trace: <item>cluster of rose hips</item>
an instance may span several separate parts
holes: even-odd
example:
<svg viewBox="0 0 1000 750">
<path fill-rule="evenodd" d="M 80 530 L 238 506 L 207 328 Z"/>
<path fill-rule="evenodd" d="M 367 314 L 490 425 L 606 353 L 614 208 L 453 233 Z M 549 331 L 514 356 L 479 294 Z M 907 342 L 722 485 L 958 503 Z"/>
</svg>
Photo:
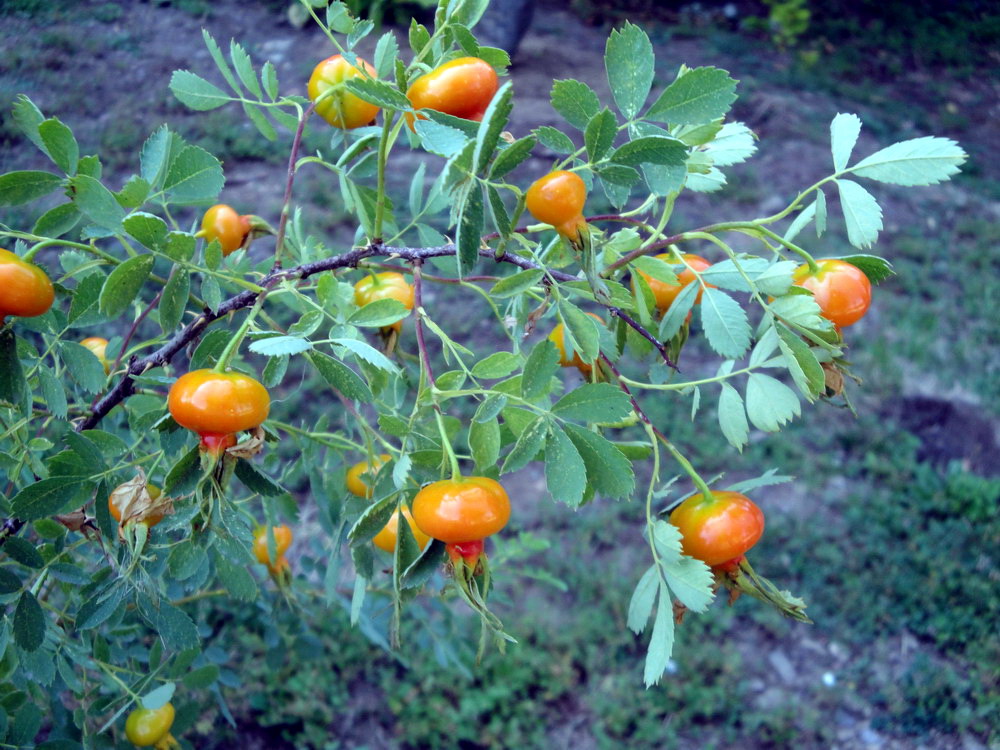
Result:
<svg viewBox="0 0 1000 750">
<path fill-rule="evenodd" d="M 510 501 L 504 488 L 492 478 L 458 476 L 430 483 L 419 490 L 409 506 L 402 504 L 372 541 L 376 547 L 391 553 L 396 550 L 400 515 L 406 521 L 421 551 L 433 538 L 444 542 L 450 560 L 474 570 L 482 559 L 483 539 L 503 529 L 510 516 Z M 167 407 L 176 423 L 198 434 L 200 449 L 216 460 L 237 444 L 237 434 L 259 427 L 269 416 L 269 392 L 254 378 L 236 372 L 202 369 L 183 374 L 170 388 Z M 752 501 L 738 493 L 722 491 L 690 496 L 672 512 L 669 520 L 681 530 L 684 552 L 721 571 L 732 571 L 763 533 L 764 515 Z M 481 120 L 498 88 L 497 72 L 483 59 L 463 56 L 415 79 L 406 94 L 417 115 L 406 114 L 410 129 L 424 108 L 473 121 Z M 865 274 L 849 263 L 833 258 L 800 267 L 794 274 L 794 283 L 811 291 L 824 317 L 841 330 L 865 316 L 871 301 L 871 286 Z M 335 128 L 352 129 L 373 123 L 380 109 L 345 89 L 342 83 L 356 77 L 376 77 L 372 66 L 358 57 L 356 66 L 337 54 L 317 64 L 306 87 L 317 113 Z M 535 181 L 526 192 L 526 208 L 535 219 L 550 226 L 574 248 L 586 247 L 590 230 L 583 213 L 588 193 L 584 181 L 573 171 L 557 170 Z M 56 297 L 52 283 L 40 267 L 0 248 L 0 326 L 8 316 L 31 317 L 45 314 Z M 218 243 L 224 256 L 247 247 L 256 230 L 268 231 L 265 223 L 221 203 L 206 210 L 197 236 Z M 143 482 L 136 486 L 121 485 L 109 499 L 109 511 L 122 528 L 138 521 L 151 528 L 161 521 L 166 511 L 158 488 Z M 652 294 L 659 315 L 667 312 L 685 286 L 697 282 L 711 264 L 701 256 L 672 252 L 656 256 L 678 268 L 677 284 L 665 283 L 638 270 Z M 169 733 L 174 708 L 168 703 L 157 710 L 137 709 L 129 715 L 125 732 L 134 745 L 168 748 L 176 743 Z M 414 289 L 399 272 L 370 273 L 354 285 L 355 302 L 361 307 L 381 299 L 396 299 L 409 311 L 414 308 Z M 252 551 L 276 581 L 286 580 L 291 571 L 285 555 L 292 543 L 292 530 L 283 525 L 257 530 Z M 372 479 L 391 457 L 383 455 L 354 465 L 347 473 L 347 490 L 360 497 L 372 497 Z M 583 361 L 578 353 L 569 358 L 561 323 L 548 336 L 560 352 L 560 363 L 591 377 L 596 363 Z M 90 337 L 80 342 L 110 371 L 106 338 Z M 402 320 L 384 330 L 384 335 L 400 334 Z"/>
</svg>

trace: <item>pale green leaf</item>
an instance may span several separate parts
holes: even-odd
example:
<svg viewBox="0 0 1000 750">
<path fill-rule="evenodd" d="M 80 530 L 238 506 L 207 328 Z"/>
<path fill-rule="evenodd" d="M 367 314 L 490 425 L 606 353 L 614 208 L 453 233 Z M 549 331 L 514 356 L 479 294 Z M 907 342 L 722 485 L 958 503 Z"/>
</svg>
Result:
<svg viewBox="0 0 1000 750">
<path fill-rule="evenodd" d="M 558 153 L 569 154 L 575 150 L 575 146 L 572 140 L 565 134 L 561 131 L 551 126 L 543 126 L 536 128 L 533 132 L 541 143 L 548 148 Z"/>
<path fill-rule="evenodd" d="M 757 150 L 756 141 L 753 133 L 745 124 L 738 122 L 731 122 L 724 125 L 715 137 L 704 146 L 704 151 L 711 156 L 713 164 L 718 167 L 730 166 L 744 161 L 753 155 Z"/>
<path fill-rule="evenodd" d="M 446 158 L 450 158 L 460 153 L 470 140 L 461 130 L 430 120 L 417 120 L 415 124 L 416 133 L 420 136 L 423 148 L 429 152 Z"/>
<path fill-rule="evenodd" d="M 367 362 L 377 368 L 392 373 L 397 373 L 398 369 L 396 365 L 383 354 L 366 343 L 353 338 L 334 338 L 331 343 L 337 346 L 345 347 L 359 358 Z"/>
<path fill-rule="evenodd" d="M 216 86 L 197 75 L 187 70 L 175 70 L 172 75 L 169 87 L 173 94 L 184 104 L 191 109 L 198 111 L 206 111 L 215 109 L 232 101 L 232 97 L 228 95 Z"/>
<path fill-rule="evenodd" d="M 396 88 L 387 82 L 372 78 L 366 78 L 358 76 L 347 80 L 343 85 L 349 91 L 365 101 L 386 109 L 401 111 L 408 111 L 413 109 L 406 96 Z"/>
<path fill-rule="evenodd" d="M 160 249 L 166 240 L 168 233 L 168 228 L 166 224 L 160 217 L 144 212 L 136 212 L 129 215 L 123 222 L 123 227 L 127 233 L 149 249 Z"/>
<path fill-rule="evenodd" d="M 749 426 L 742 398 L 735 388 L 727 383 L 722 383 L 718 406 L 718 419 L 723 434 L 727 441 L 741 452 L 748 441 L 749 433 Z"/>
<path fill-rule="evenodd" d="M 787 294 L 769 303 L 769 308 L 774 315 L 785 322 L 813 330 L 824 330 L 830 327 L 829 322 L 820 315 L 820 308 L 811 294 Z"/>
<path fill-rule="evenodd" d="M 831 138 L 831 147 L 834 169 L 837 173 L 844 170 L 859 136 L 862 124 L 860 118 L 854 114 L 838 113 L 832 121 L 830 126 Z"/>
<path fill-rule="evenodd" d="M 674 639 L 674 629 L 673 610 L 666 585 L 661 580 L 659 587 L 657 611 L 648 647 L 644 668 L 644 682 L 647 688 L 659 682 L 668 664 L 672 651 Z"/>
<path fill-rule="evenodd" d="M 741 357 L 750 345 L 751 329 L 744 310 L 734 299 L 719 289 L 705 288 L 701 303 L 701 319 L 710 347 L 723 357 L 735 359 Z"/>
<path fill-rule="evenodd" d="M 861 249 L 869 248 L 877 239 L 879 233 L 883 227 L 881 209 L 875 198 L 859 184 L 849 180 L 839 179 L 837 183 L 848 234 L 848 238 L 851 244 Z"/>
<path fill-rule="evenodd" d="M 783 425 L 800 414 L 800 402 L 794 391 L 773 377 L 759 373 L 751 373 L 748 378 L 746 390 L 746 407 L 749 418 L 755 427 L 767 432 L 776 432 Z"/>
<path fill-rule="evenodd" d="M 631 597 L 627 616 L 627 627 L 638 636 L 645 628 L 654 606 L 660 580 L 656 566 L 654 565 L 648 568 L 638 582 Z"/>
<path fill-rule="evenodd" d="M 850 170 L 856 175 L 886 183 L 907 186 L 921 186 L 935 184 L 947 180 L 959 171 L 968 156 L 955 141 L 945 138 L 928 136 L 899 142 L 879 151 L 864 159 Z"/>
<path fill-rule="evenodd" d="M 294 336 L 273 336 L 255 340 L 249 344 L 249 349 L 256 353 L 271 357 L 298 354 L 310 350 L 313 346 L 308 340 Z"/>
</svg>

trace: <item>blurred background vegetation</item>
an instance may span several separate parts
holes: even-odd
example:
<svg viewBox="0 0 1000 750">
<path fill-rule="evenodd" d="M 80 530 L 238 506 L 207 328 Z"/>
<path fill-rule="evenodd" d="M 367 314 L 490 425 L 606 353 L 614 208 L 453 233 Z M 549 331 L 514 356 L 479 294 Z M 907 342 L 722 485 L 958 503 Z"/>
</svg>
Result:
<svg viewBox="0 0 1000 750">
<path fill-rule="evenodd" d="M 708 419 L 692 424 L 689 404 L 649 399 L 651 410 L 673 439 L 693 455 L 704 473 L 743 477 L 759 465 L 797 476 L 794 482 L 754 494 L 768 515 L 768 531 L 753 555 L 757 569 L 808 599 L 815 626 L 790 624 L 746 600 L 686 619 L 678 634 L 675 661 L 662 685 L 647 691 L 640 686 L 644 643 L 624 628 L 629 593 L 642 568 L 641 519 L 635 503 L 595 503 L 574 514 L 541 500 L 541 482 L 529 471 L 515 479 L 517 519 L 498 546 L 497 610 L 521 643 L 475 668 L 470 661 L 478 623 L 461 611 L 443 623 L 415 605 L 399 654 L 381 648 L 376 633 L 350 628 L 346 609 L 313 618 L 268 594 L 235 618 L 203 601 L 197 614 L 211 631 L 205 666 L 219 667 L 225 689 L 199 694 L 194 679 L 176 728 L 196 747 L 482 747 L 615 748 L 711 747 L 980 748 L 1000 741 L 1000 552 L 1000 376 L 1000 326 L 995 312 L 1000 286 L 1000 139 L 997 132 L 1000 13 L 995 3 L 980 1 L 812 0 L 680 3 L 651 0 L 540 2 L 512 70 L 518 100 L 512 130 L 556 123 L 547 99 L 552 77 L 577 77 L 602 90 L 604 40 L 610 26 L 626 19 L 646 25 L 662 62 L 659 83 L 669 80 L 679 63 L 720 65 L 742 81 L 735 114 L 762 136 L 758 158 L 732 172 L 729 186 L 715 197 L 686 197 L 677 205 L 676 227 L 773 210 L 829 169 L 828 124 L 835 112 L 857 111 L 867 124 L 859 154 L 901 138 L 932 134 L 958 139 L 972 157 L 964 173 L 946 187 L 884 192 L 887 228 L 877 252 L 890 258 L 900 275 L 878 287 L 872 314 L 850 331 L 852 360 L 866 384 L 851 391 L 859 417 L 820 403 L 779 436 L 758 436 L 741 457 L 729 448 Z M 265 216 L 278 210 L 288 139 L 264 142 L 233 106 L 204 115 L 187 112 L 166 91 L 172 69 L 212 70 L 198 29 L 245 43 L 256 61 L 272 58 L 286 87 L 300 92 L 314 63 L 332 52 L 318 32 L 292 24 L 285 0 L 150 0 L 146 2 L 7 0 L 0 7 L 0 172 L 41 163 L 9 119 L 9 104 L 20 91 L 72 126 L 86 152 L 100 152 L 107 173 L 125 181 L 144 137 L 162 120 L 224 159 L 228 180 L 223 200 Z M 296 188 L 312 229 L 333 246 L 354 234 L 325 175 L 304 172 Z M 453 290 L 433 289 L 432 315 L 458 332 L 469 330 L 468 301 Z M 356 0 L 349 4 L 392 25 L 427 12 L 426 3 Z M 684 362 L 686 374 L 712 364 L 695 334 Z M 840 226 L 812 250 L 835 256 L 847 247 Z M 303 498 L 298 537 L 308 550 L 309 498 Z M 323 148 L 329 135 L 317 126 L 308 135 L 308 148 Z M 34 216 L 15 209 L 2 218 L 9 225 L 27 224 Z M 539 156 L 526 171 L 542 172 L 548 162 Z M 309 572 L 308 552 L 297 567 Z"/>
</svg>

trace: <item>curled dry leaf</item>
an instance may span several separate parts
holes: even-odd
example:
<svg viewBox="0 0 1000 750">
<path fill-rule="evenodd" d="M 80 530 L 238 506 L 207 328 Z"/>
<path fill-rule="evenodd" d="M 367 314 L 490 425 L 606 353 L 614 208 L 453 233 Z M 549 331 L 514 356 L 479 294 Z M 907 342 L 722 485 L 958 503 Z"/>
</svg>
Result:
<svg viewBox="0 0 1000 750">
<path fill-rule="evenodd" d="M 524 328 L 524 337 L 529 336 L 534 330 L 539 320 L 547 310 L 549 306 L 548 288 L 546 285 L 546 296 L 538 307 L 529 313 L 526 320 Z M 508 318 L 505 323 L 509 322 L 508 326 L 512 331 L 517 321 L 512 318 Z"/>
<path fill-rule="evenodd" d="M 842 394 L 844 389 L 844 377 L 840 369 L 834 363 L 824 362 L 822 366 L 824 372 L 826 389 L 829 396 L 838 396 Z"/>
<path fill-rule="evenodd" d="M 688 609 L 685 605 L 676 600 L 672 602 L 673 618 L 676 625 L 681 625 L 687 613 Z"/>
<path fill-rule="evenodd" d="M 56 521 L 64 526 L 70 531 L 79 532 L 90 538 L 91 532 L 96 530 L 93 524 L 93 519 L 88 518 L 83 509 L 67 514 L 58 515 L 54 517 Z"/>
<path fill-rule="evenodd" d="M 262 427 L 258 426 L 250 430 L 250 437 L 246 439 L 234 446 L 226 450 L 226 454 L 237 458 L 248 459 L 261 453 L 265 447 L 265 432 Z"/>
<path fill-rule="evenodd" d="M 399 331 L 392 326 L 388 326 L 379 330 L 378 334 L 382 344 L 382 351 L 388 356 L 394 352 L 399 336 Z"/>
</svg>

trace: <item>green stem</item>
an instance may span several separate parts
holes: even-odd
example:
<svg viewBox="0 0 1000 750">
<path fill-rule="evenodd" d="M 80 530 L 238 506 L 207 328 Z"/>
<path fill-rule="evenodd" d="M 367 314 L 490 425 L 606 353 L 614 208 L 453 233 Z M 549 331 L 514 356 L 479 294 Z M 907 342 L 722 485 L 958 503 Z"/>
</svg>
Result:
<svg viewBox="0 0 1000 750">
<path fill-rule="evenodd" d="M 114 682 L 137 704 L 141 704 L 141 697 L 130 688 L 125 682 L 115 675 L 108 665 L 101 661 L 95 660 L 95 662 L 104 674 Z"/>
<path fill-rule="evenodd" d="M 816 261 L 812 255 L 799 246 L 787 240 L 765 227 L 759 227 L 760 231 L 770 238 L 774 240 L 793 252 L 801 256 L 807 263 L 812 273 L 816 273 L 819 269 Z"/>
<path fill-rule="evenodd" d="M 235 354 L 249 330 L 257 314 L 263 305 L 267 290 L 265 289 L 258 297 L 245 319 L 236 333 L 230 340 L 220 356 L 212 371 L 219 373 L 225 373 L 232 358 Z"/>
<path fill-rule="evenodd" d="M 645 390 L 681 391 L 691 387 L 721 382 L 740 375 L 747 374 L 759 368 L 749 366 L 744 368 L 730 372 L 726 374 L 707 378 L 679 383 L 669 383 L 659 384 L 645 383 L 633 380 L 627 377 L 621 378 L 627 385 Z"/>
<path fill-rule="evenodd" d="M 663 209 L 659 220 L 651 235 L 643 242 L 641 247 L 648 247 L 659 239 L 664 237 L 663 231 L 668 223 L 672 215 L 674 203 L 678 194 L 675 192 L 668 195 L 665 200 Z"/>
<path fill-rule="evenodd" d="M 660 454 L 657 444 L 657 437 L 652 425 L 644 424 L 653 452 L 653 467 L 649 482 L 646 499 L 645 510 L 647 529 L 647 538 L 653 559 L 659 569 L 660 563 L 660 557 L 656 547 L 654 535 L 654 520 L 652 510 L 652 503 L 655 492 L 655 486 L 659 476 L 660 468 Z"/>
<path fill-rule="evenodd" d="M 802 200 L 810 193 L 816 190 L 826 183 L 834 180 L 843 173 L 841 172 L 824 178 L 804 190 L 784 209 L 780 212 L 769 217 L 755 219 L 752 223 L 758 226 L 775 222 L 780 220 L 786 217 L 800 205 Z"/>
<path fill-rule="evenodd" d="M 439 409 L 435 407 L 435 417 L 442 442 L 442 446 L 448 456 L 452 475 L 451 477 L 453 481 L 459 481 L 462 477 L 458 460 L 453 448 L 447 435 L 443 421 L 443 417 Z"/>
<path fill-rule="evenodd" d="M 310 432 L 287 423 L 273 420 L 269 420 L 270 426 L 305 438 L 322 445 L 332 448 L 354 450 L 361 452 L 365 452 L 365 447 L 336 433 L 320 432 Z M 395 448 L 385 442 L 386 447 L 395 452 Z"/>
<path fill-rule="evenodd" d="M 0 232 L 0 236 L 6 236 L 31 242 L 39 243 L 29 250 L 23 258 L 27 260 L 34 256 L 35 252 L 43 247 L 54 246 L 63 246 L 81 250 L 97 256 L 115 265 L 123 262 L 112 255 L 90 245 L 63 239 L 47 238 L 28 233 L 12 231 Z"/>
<path fill-rule="evenodd" d="M 395 135 L 399 130 L 393 131 L 393 124 L 395 120 L 395 113 L 393 112 L 388 115 L 383 115 L 383 127 L 379 143 L 378 156 L 377 194 L 374 224 L 374 235 L 373 242 L 377 244 L 382 243 L 382 230 L 384 218 L 386 200 L 385 189 L 385 178 L 388 154 L 391 147 L 391 141 L 395 141 Z"/>
<path fill-rule="evenodd" d="M 661 441 L 676 460 L 682 467 L 706 499 L 713 496 L 708 485 L 698 473 L 690 462 L 665 436 L 659 435 Z"/>
</svg>

